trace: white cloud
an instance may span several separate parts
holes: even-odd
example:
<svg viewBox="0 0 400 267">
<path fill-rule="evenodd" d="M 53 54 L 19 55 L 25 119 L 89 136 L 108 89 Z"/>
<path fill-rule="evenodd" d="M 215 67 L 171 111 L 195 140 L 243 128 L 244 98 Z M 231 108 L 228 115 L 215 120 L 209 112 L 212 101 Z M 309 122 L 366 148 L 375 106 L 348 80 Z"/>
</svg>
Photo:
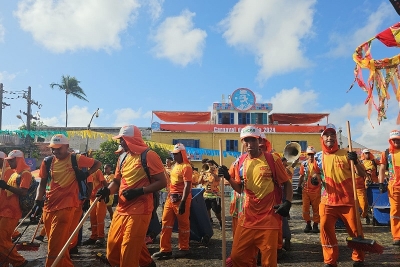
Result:
<svg viewBox="0 0 400 267">
<path fill-rule="evenodd" d="M 140 108 L 136 111 L 130 108 L 121 108 L 123 109 L 118 109 L 113 112 L 116 118 L 114 123 L 113 126 L 118 127 L 129 124 L 134 124 L 133 121 L 138 120 L 142 118 L 151 118 L 151 112 L 147 112 L 143 114 L 142 108 Z"/>
<path fill-rule="evenodd" d="M 152 38 L 156 44 L 152 49 L 156 58 L 165 58 L 178 65 L 185 66 L 190 63 L 198 61 L 201 59 L 205 45 L 205 39 L 208 35 L 205 31 L 198 28 L 194 28 L 193 18 L 196 14 L 184 9 L 179 16 L 166 18 L 159 26 Z"/>
<path fill-rule="evenodd" d="M 135 16 L 135 12 L 140 6 L 137 0 L 122 0 L 118 1 L 110 0 L 61 0 L 57 1 L 41 0 L 21 0 L 18 5 L 18 9 L 14 14 L 19 20 L 20 25 L 23 30 L 31 33 L 35 41 L 43 45 L 51 51 L 61 53 L 67 51 L 73 51 L 86 48 L 97 50 L 103 49 L 107 50 L 120 48 L 120 39 L 119 34 L 126 29 Z"/>
<path fill-rule="evenodd" d="M 352 34 L 348 34 L 334 33 L 330 35 L 330 42 L 336 46 L 331 49 L 327 56 L 334 57 L 346 56 L 346 57 L 354 51 L 356 47 L 363 43 L 367 41 L 374 36 L 379 32 L 383 22 L 389 18 L 393 17 L 393 7 L 388 3 L 382 2 L 376 11 L 370 14 L 363 27 L 359 27 Z"/>
<path fill-rule="evenodd" d="M 93 113 L 88 111 L 88 107 L 80 107 L 75 105 L 74 107 L 68 109 L 68 127 L 87 127 Z M 61 112 L 58 116 L 48 117 L 42 117 L 40 121 L 44 123 L 44 125 L 50 126 L 54 126 L 54 127 L 58 126 L 62 127 L 65 126 L 65 112 Z M 94 118 L 90 126 L 95 127 L 96 125 L 95 119 Z"/>
<path fill-rule="evenodd" d="M 299 0 L 295 1 L 283 0 L 271 0 L 267 1 L 251 0 L 240 0 L 233 8 L 226 18 L 219 23 L 224 31 L 223 36 L 228 44 L 234 47 L 248 51 L 255 55 L 257 64 L 261 67 L 258 74 L 258 81 L 263 82 L 272 76 L 289 72 L 298 69 L 305 68 L 311 65 L 310 60 L 305 57 L 301 42 L 305 38 L 313 34 L 312 29 L 315 0 Z"/>
<path fill-rule="evenodd" d="M 12 81 L 17 75 L 12 73 L 8 73 L 7 71 L 3 71 L 1 72 L 0 73 L 0 82 L 8 81 Z"/>
<path fill-rule="evenodd" d="M 4 42 L 5 30 L 4 26 L 0 23 L 0 43 L 3 43 Z"/>
<path fill-rule="evenodd" d="M 264 102 L 273 103 L 273 113 L 303 113 L 311 112 L 310 108 L 317 108 L 317 103 L 318 94 L 311 90 L 309 91 L 302 91 L 298 88 L 295 87 L 291 89 L 283 89 L 270 99 Z M 257 103 L 259 101 L 257 95 Z"/>
<path fill-rule="evenodd" d="M 148 4 L 149 8 L 148 12 L 149 12 L 151 17 L 153 21 L 156 21 L 161 15 L 163 11 L 162 6 L 165 0 L 148 0 Z"/>
</svg>

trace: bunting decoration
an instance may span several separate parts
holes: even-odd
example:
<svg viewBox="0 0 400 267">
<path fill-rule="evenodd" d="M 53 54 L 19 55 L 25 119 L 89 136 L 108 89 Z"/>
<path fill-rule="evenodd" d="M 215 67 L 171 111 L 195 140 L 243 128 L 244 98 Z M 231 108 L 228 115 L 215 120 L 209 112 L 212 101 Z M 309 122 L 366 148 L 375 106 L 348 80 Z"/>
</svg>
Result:
<svg viewBox="0 0 400 267">
<path fill-rule="evenodd" d="M 367 93 L 367 97 L 365 103 L 368 107 L 368 118 L 369 120 L 374 107 L 378 114 L 378 123 L 387 118 L 388 100 L 390 99 L 389 86 L 392 87 L 397 101 L 400 106 L 400 92 L 399 88 L 400 82 L 400 74 L 399 70 L 400 58 L 400 54 L 397 55 L 390 58 L 385 58 L 377 60 L 372 58 L 371 51 L 371 46 L 374 39 L 377 39 L 388 47 L 400 47 L 400 22 L 388 28 L 366 42 L 357 47 L 353 55 L 353 59 L 356 64 L 354 72 L 355 78 L 349 90 L 353 87 L 355 82 L 356 82 L 361 89 Z M 366 69 L 369 70 L 369 76 L 367 82 L 364 82 L 362 74 L 362 69 Z M 400 111 L 397 120 L 397 124 L 400 124 Z M 378 100 L 376 103 L 374 99 L 374 94 L 377 96 Z M 374 93 L 374 87 L 376 89 Z"/>
</svg>

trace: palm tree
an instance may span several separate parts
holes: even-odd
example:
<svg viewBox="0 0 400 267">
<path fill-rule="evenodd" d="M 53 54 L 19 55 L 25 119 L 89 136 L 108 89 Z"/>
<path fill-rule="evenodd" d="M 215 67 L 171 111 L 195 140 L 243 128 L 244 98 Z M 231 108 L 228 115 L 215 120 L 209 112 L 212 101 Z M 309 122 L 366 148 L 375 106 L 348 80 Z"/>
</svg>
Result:
<svg viewBox="0 0 400 267">
<path fill-rule="evenodd" d="M 67 129 L 68 115 L 68 110 L 67 112 L 68 104 L 68 95 L 70 94 L 75 97 L 82 100 L 89 102 L 85 97 L 86 97 L 86 95 L 82 88 L 79 85 L 80 81 L 79 81 L 74 77 L 69 76 L 69 75 L 65 76 L 63 75 L 61 79 L 61 83 L 60 84 L 56 83 L 52 83 L 50 84 L 51 88 L 57 87 L 61 90 L 65 92 L 66 97 L 65 98 L 65 105 L 66 117 L 65 126 Z"/>
</svg>

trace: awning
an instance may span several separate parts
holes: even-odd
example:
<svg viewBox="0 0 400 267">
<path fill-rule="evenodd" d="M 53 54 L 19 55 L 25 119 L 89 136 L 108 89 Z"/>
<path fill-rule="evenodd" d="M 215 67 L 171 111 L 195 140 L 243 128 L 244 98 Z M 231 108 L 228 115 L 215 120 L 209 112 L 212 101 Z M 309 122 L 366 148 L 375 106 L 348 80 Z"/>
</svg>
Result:
<svg viewBox="0 0 400 267">
<path fill-rule="evenodd" d="M 161 120 L 165 122 L 178 122 L 182 123 L 193 122 L 201 122 L 210 121 L 211 117 L 211 112 L 191 112 L 169 111 L 153 111 L 153 115 L 154 114 Z"/>
<path fill-rule="evenodd" d="M 323 114 L 325 113 L 274 113 L 270 115 L 269 114 L 269 119 L 270 123 L 278 122 L 278 124 L 309 124 L 316 123 L 320 121 L 324 118 L 329 116 L 329 113 Z"/>
</svg>

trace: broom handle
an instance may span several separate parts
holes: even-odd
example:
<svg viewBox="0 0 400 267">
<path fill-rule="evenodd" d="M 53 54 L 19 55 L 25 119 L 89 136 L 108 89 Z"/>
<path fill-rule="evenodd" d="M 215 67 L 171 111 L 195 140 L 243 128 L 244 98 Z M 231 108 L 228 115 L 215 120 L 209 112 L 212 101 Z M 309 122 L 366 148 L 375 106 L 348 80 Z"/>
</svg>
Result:
<svg viewBox="0 0 400 267">
<path fill-rule="evenodd" d="M 351 160 L 350 159 L 351 171 L 352 178 L 353 192 L 355 204 L 354 205 L 355 209 L 356 223 L 357 230 L 357 234 L 360 235 L 361 231 L 361 221 L 359 211 L 359 206 L 357 194 L 356 189 L 355 173 L 354 168 L 354 162 Z M 352 152 L 351 132 L 350 127 L 350 123 L 351 122 L 347 121 L 347 133 L 348 137 L 349 151 Z"/>
<path fill-rule="evenodd" d="M 222 267 L 226 267 L 226 242 L 225 223 L 225 193 L 224 186 L 225 188 L 224 180 L 226 180 L 222 177 L 220 177 L 221 179 L 220 183 L 221 185 L 221 210 L 222 230 Z M 219 139 L 219 165 L 222 166 L 223 162 L 222 145 L 222 141 L 223 140 Z"/>
<path fill-rule="evenodd" d="M 62 249 L 57 256 L 57 257 L 51 266 L 52 267 L 56 267 L 56 266 L 61 259 L 63 255 L 68 248 L 72 240 L 76 235 L 77 234 L 92 210 L 100 199 L 100 197 L 97 197 L 93 202 L 86 213 L 85 214 L 67 241 Z"/>
<path fill-rule="evenodd" d="M 26 218 L 28 218 L 28 216 L 30 216 L 33 211 L 31 209 L 28 213 L 21 221 L 16 227 L 14 231 L 15 232 L 23 223 Z"/>
<path fill-rule="evenodd" d="M 39 228 L 42 221 L 42 217 L 41 217 L 37 226 L 33 235 L 30 243 L 33 243 Z"/>
<path fill-rule="evenodd" d="M 3 163 L 2 168 L 1 178 L 0 179 L 3 180 L 4 180 L 5 171 L 6 167 L 6 161 L 7 160 L 3 159 Z M 0 195 L 2 190 L 0 187 Z"/>
</svg>

